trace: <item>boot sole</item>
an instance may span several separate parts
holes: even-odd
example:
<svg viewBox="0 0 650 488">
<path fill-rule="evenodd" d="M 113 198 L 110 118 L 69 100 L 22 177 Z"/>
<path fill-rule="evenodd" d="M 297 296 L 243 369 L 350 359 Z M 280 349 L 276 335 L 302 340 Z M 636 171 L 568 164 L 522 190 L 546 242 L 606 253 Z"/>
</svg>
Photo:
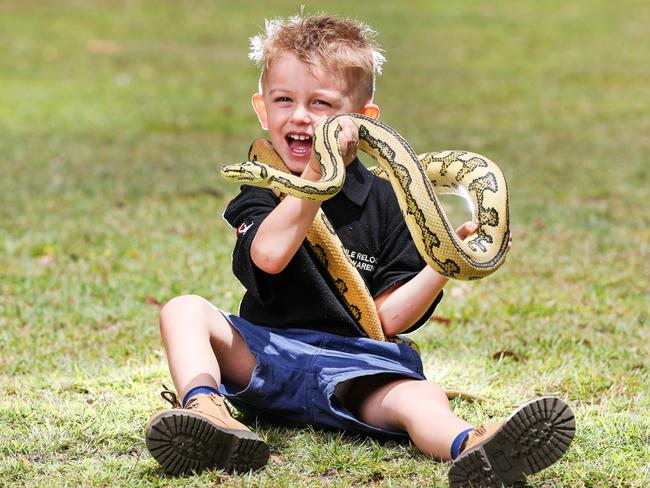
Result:
<svg viewBox="0 0 650 488">
<path fill-rule="evenodd" d="M 243 472 L 260 469 L 267 463 L 269 456 L 269 446 L 254 433 L 249 431 L 222 428 L 191 412 L 172 411 L 164 412 L 151 420 L 145 431 L 146 445 L 152 456 L 160 463 L 167 473 L 174 475 L 197 473 L 210 468 L 222 469 L 230 473 Z"/>
<path fill-rule="evenodd" d="M 512 414 L 495 433 L 483 443 L 461 454 L 453 463 L 449 472 L 449 483 L 452 488 L 469 487 L 486 487 L 493 488 L 505 486 L 521 480 L 527 475 L 536 473 L 549 466 L 562 457 L 568 448 L 575 433 L 575 418 L 569 406 L 560 399 L 552 397 L 542 397 L 525 404 Z"/>
</svg>

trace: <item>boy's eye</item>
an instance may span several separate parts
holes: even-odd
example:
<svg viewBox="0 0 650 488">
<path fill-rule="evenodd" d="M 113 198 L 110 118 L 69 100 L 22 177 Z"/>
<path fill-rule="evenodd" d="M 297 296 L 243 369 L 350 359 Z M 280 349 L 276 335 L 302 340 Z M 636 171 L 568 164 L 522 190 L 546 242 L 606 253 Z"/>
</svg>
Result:
<svg viewBox="0 0 650 488">
<path fill-rule="evenodd" d="M 280 97 L 278 97 L 274 100 L 277 102 L 284 103 L 289 102 L 292 100 L 288 97 L 284 96 Z"/>
<path fill-rule="evenodd" d="M 315 105 L 319 105 L 329 107 L 331 107 L 331 105 L 329 102 L 322 100 L 315 100 L 314 103 Z"/>
</svg>

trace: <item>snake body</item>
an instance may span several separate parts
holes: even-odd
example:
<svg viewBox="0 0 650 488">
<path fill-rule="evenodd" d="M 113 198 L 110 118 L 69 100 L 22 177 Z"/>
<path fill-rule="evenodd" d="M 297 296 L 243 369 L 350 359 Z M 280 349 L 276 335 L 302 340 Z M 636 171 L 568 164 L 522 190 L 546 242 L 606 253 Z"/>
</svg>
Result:
<svg viewBox="0 0 650 488">
<path fill-rule="evenodd" d="M 322 178 L 316 182 L 303 179 L 263 163 L 259 155 L 244 163 L 222 166 L 221 174 L 228 179 L 274 189 L 279 192 L 307 199 L 322 200 L 330 198 L 338 192 L 344 183 L 345 169 L 338 142 L 339 118 L 345 116 L 350 118 L 359 128 L 359 148 L 376 159 L 384 176 L 390 180 L 414 243 L 425 261 L 440 273 L 451 278 L 466 280 L 479 279 L 492 273 L 503 263 L 508 249 L 509 221 L 508 194 L 506 181 L 497 165 L 481 155 L 463 151 L 446 151 L 417 155 L 406 141 L 394 129 L 376 120 L 360 114 L 343 114 L 330 117 L 317 128 L 313 143 L 314 154 L 321 166 Z M 478 222 L 478 230 L 463 240 L 458 238 L 435 193 L 455 193 L 465 197 L 471 204 L 474 220 Z"/>
<path fill-rule="evenodd" d="M 374 156 L 381 165 L 370 170 L 375 174 L 391 181 L 412 236 L 425 260 L 440 272 L 462 280 L 486 276 L 501 265 L 508 249 L 507 242 L 509 229 L 507 185 L 499 168 L 483 156 L 463 151 L 443 151 L 416 156 L 408 144 L 391 128 L 373 119 L 356 114 L 347 114 L 359 127 L 360 149 Z M 280 199 L 289 194 L 308 199 L 326 200 L 338 192 L 344 183 L 345 170 L 338 146 L 338 125 L 336 116 L 327 120 L 318 128 L 314 143 L 314 153 L 321 165 L 322 177 L 318 182 L 304 180 L 292 174 L 269 142 L 259 138 L 250 146 L 247 163 L 222 166 L 221 174 L 228 179 L 273 189 Z M 314 256 L 328 272 L 332 283 L 346 308 L 370 339 L 405 343 L 420 353 L 417 344 L 405 336 L 386 337 L 377 314 L 376 306 L 364 280 L 345 252 L 342 243 L 323 211 L 319 210 L 305 238 Z M 458 240 L 433 190 L 439 193 L 454 193 L 468 198 L 472 204 L 474 220 L 478 220 L 480 229 L 465 242 Z M 444 389 L 448 399 L 461 398 L 470 401 L 495 401 L 464 390 Z"/>
<path fill-rule="evenodd" d="M 306 241 L 314 256 L 328 273 L 331 282 L 346 309 L 367 336 L 376 340 L 386 340 L 372 296 L 365 282 L 345 251 L 344 247 L 329 220 L 323 211 L 319 209 L 306 235 Z M 263 160 L 262 167 L 270 166 L 283 172 L 291 172 L 269 142 L 263 139 L 256 139 L 250 147 L 248 157 L 250 161 L 244 164 L 251 164 L 256 165 Z M 282 198 L 286 195 L 277 188 L 273 190 L 278 197 Z M 264 177 L 269 179 L 269 174 Z"/>
</svg>

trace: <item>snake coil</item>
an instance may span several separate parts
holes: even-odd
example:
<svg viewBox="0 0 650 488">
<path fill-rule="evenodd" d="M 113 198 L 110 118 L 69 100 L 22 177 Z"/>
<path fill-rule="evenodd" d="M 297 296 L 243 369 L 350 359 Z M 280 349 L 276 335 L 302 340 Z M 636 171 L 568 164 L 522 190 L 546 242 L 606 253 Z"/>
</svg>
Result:
<svg viewBox="0 0 650 488">
<path fill-rule="evenodd" d="M 418 156 L 404 139 L 391 127 L 367 116 L 356 114 L 342 114 L 327 118 L 316 130 L 313 143 L 313 151 L 321 166 L 322 179 L 312 182 L 263 163 L 280 157 L 267 154 L 250 154 L 247 162 L 222 166 L 221 175 L 228 179 L 269 188 L 304 199 L 325 200 L 332 197 L 342 188 L 345 177 L 345 168 L 338 143 L 339 117 L 349 117 L 357 125 L 359 132 L 359 148 L 376 159 L 380 167 L 374 172 L 389 179 L 396 194 L 403 216 L 416 246 L 425 261 L 437 271 L 448 277 L 463 280 L 479 279 L 489 275 L 503 264 L 508 248 L 509 223 L 508 191 L 504 176 L 496 164 L 481 155 L 464 151 L 429 152 Z M 435 193 L 458 193 L 470 202 L 474 219 L 478 224 L 477 231 L 463 240 L 458 237 Z"/>
</svg>

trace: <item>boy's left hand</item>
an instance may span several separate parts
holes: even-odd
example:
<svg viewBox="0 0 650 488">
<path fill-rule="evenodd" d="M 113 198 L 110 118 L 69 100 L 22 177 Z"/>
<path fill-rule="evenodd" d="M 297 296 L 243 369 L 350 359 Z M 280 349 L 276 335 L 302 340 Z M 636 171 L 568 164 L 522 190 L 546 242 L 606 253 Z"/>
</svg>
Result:
<svg viewBox="0 0 650 488">
<path fill-rule="evenodd" d="M 478 224 L 472 221 L 468 221 L 456 229 L 456 233 L 461 240 L 463 240 L 470 235 L 476 232 L 478 228 Z M 512 247 L 512 234 L 510 232 L 508 242 L 508 248 Z"/>
<path fill-rule="evenodd" d="M 471 234 L 475 233 L 478 228 L 478 223 L 471 221 L 467 221 L 456 229 L 456 233 L 461 240 L 463 240 Z"/>
<path fill-rule="evenodd" d="M 339 119 L 339 125 L 342 129 L 339 133 L 339 142 L 343 159 L 346 166 L 350 164 L 356 157 L 359 143 L 358 128 L 349 117 L 343 117 Z"/>
</svg>

